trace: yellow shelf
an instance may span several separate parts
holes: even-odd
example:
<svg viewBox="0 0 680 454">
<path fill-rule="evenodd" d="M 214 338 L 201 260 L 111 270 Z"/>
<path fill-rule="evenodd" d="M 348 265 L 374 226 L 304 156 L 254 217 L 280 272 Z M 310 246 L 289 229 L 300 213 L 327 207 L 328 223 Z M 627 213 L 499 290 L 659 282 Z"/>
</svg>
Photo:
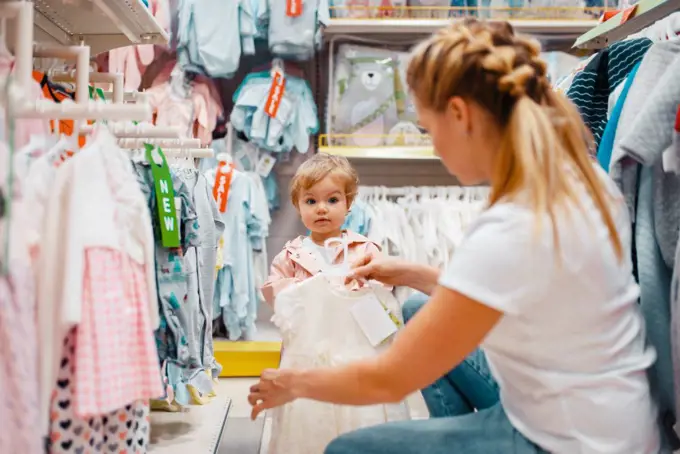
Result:
<svg viewBox="0 0 680 454">
<path fill-rule="evenodd" d="M 282 342 L 242 341 L 214 341 L 214 355 L 217 361 L 223 368 L 220 377 L 256 377 L 260 376 L 263 370 L 270 368 L 278 368 L 280 363 L 282 346 Z"/>
<path fill-rule="evenodd" d="M 434 153 L 433 148 L 428 146 L 421 147 L 417 146 L 381 147 L 367 147 L 332 146 L 328 147 L 319 147 L 319 152 L 326 153 L 333 155 L 357 159 L 361 158 L 366 159 L 418 159 L 420 160 L 439 159 Z"/>
<path fill-rule="evenodd" d="M 413 159 L 417 160 L 438 159 L 434 152 L 429 136 L 422 134 L 396 134 L 392 135 L 380 134 L 321 134 L 319 138 L 318 147 L 319 152 L 350 158 L 362 159 Z M 368 139 L 384 145 L 365 147 L 344 144 L 354 142 L 360 139 Z M 404 145 L 410 141 L 411 145 Z"/>
</svg>

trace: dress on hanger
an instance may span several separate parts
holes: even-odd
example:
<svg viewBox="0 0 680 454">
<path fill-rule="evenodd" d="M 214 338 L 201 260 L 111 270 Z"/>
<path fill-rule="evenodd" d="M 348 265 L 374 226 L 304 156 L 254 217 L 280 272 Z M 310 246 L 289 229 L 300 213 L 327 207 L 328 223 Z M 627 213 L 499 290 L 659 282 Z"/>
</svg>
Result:
<svg viewBox="0 0 680 454">
<path fill-rule="evenodd" d="M 351 291 L 338 282 L 331 283 L 329 276 L 322 273 L 303 282 L 289 287 L 278 294 L 275 303 L 275 313 L 272 320 L 281 331 L 285 347 L 280 367 L 300 369 L 337 366 L 362 359 L 374 357 L 387 347 L 382 345 L 375 348 L 368 341 L 350 311 L 351 306 L 372 293 L 393 313 L 401 317 L 399 304 L 388 289 L 379 285 L 366 286 L 359 290 Z M 295 453 L 314 454 L 323 452 L 327 444 L 341 434 L 382 423 L 410 419 L 406 403 L 365 406 L 343 406 L 301 399 L 272 410 L 272 436 L 269 446 L 269 454 L 282 454 Z"/>
</svg>

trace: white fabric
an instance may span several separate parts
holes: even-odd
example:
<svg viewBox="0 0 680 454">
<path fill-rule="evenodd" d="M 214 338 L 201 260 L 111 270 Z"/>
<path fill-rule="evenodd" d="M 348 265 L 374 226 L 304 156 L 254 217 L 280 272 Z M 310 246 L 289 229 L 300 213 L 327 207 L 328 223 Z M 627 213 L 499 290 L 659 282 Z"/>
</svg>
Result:
<svg viewBox="0 0 680 454">
<path fill-rule="evenodd" d="M 372 291 L 395 314 L 401 314 L 399 304 L 382 285 L 351 292 L 345 289 L 340 282 L 343 278 L 331 278 L 323 274 L 319 274 L 284 290 L 277 296 L 272 320 L 281 331 L 284 345 L 280 368 L 303 368 L 333 366 L 377 355 L 385 345 L 373 349 L 350 312 L 351 305 Z M 341 434 L 361 428 L 391 421 L 408 419 L 407 404 L 363 406 L 342 406 L 306 400 L 299 400 L 272 411 L 273 425 L 268 454 L 321 454 L 329 442 Z"/>
<path fill-rule="evenodd" d="M 389 188 L 371 187 L 359 187 L 359 197 L 370 221 L 370 229 L 365 235 L 372 241 L 379 245 L 385 254 L 419 263 L 425 263 L 435 267 L 442 268 L 448 263 L 453 252 L 462 239 L 467 226 L 476 218 L 485 205 L 488 192 L 487 188 L 466 188 L 454 187 L 443 187 L 401 188 L 402 196 L 395 198 L 387 198 L 390 194 Z M 401 287 L 396 289 L 397 299 L 403 303 L 413 293 L 412 289 Z"/>
<path fill-rule="evenodd" d="M 149 212 L 126 153 L 117 146 L 114 138 L 103 129 L 90 144 L 64 163 L 57 171 L 44 210 L 44 220 L 39 240 L 40 252 L 37 270 L 37 308 L 41 350 L 40 355 L 41 410 L 45 424 L 43 428 L 45 435 L 48 427 L 51 392 L 55 382 L 63 340 L 69 328 L 79 323 L 81 315 L 85 249 L 92 247 L 107 247 L 125 252 L 132 258 L 145 265 L 150 306 L 149 311 L 154 330 L 159 324 L 156 289 L 154 245 L 152 226 Z"/>
<path fill-rule="evenodd" d="M 329 257 L 328 251 L 323 245 L 319 245 L 315 243 L 308 237 L 303 238 L 303 246 L 311 253 L 322 263 L 328 265 L 332 263 Z"/>
<path fill-rule="evenodd" d="M 529 208 L 515 203 L 498 203 L 483 213 L 473 225 L 440 279 L 441 284 L 505 314 L 483 343 L 492 372 L 500 386 L 502 403 L 513 425 L 533 442 L 555 454 L 657 454 L 659 450 L 658 428 L 645 371 L 656 359 L 653 349 L 645 347 L 644 321 L 637 304 L 639 289 L 633 278 L 630 251 L 624 251 L 624 261 L 617 261 L 605 225 L 591 200 L 581 187 L 580 196 L 582 211 L 575 207 L 567 214 L 557 212 L 558 237 L 561 256 L 557 256 L 549 220 L 544 218 L 542 235 L 535 236 L 536 217 Z M 608 178 L 603 176 L 613 197 L 616 224 L 624 246 L 631 243 L 630 221 L 621 195 Z"/>
</svg>

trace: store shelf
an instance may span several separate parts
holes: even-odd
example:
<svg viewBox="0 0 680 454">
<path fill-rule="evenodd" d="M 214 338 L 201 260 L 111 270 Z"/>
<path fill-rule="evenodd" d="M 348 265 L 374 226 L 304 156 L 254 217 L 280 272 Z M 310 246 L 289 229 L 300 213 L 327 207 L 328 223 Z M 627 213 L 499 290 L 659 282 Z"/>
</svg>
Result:
<svg viewBox="0 0 680 454">
<path fill-rule="evenodd" d="M 92 55 L 116 48 L 136 44 L 168 44 L 168 35 L 155 20 L 147 7 L 139 0 L 34 0 L 35 10 L 35 34 L 34 38 L 36 42 L 53 43 L 68 45 L 83 43 L 90 46 Z"/>
<path fill-rule="evenodd" d="M 591 49 L 596 49 L 605 47 L 614 42 L 619 41 L 651 25 L 657 21 L 680 9 L 680 0 L 641 0 L 635 7 L 631 15 L 630 11 L 622 11 L 615 16 L 603 23 L 598 25 L 578 38 L 573 47 Z"/>
<path fill-rule="evenodd" d="M 278 342 L 248 341 L 224 341 L 217 340 L 213 341 L 214 349 L 215 360 L 223 366 L 221 377 L 259 377 L 263 370 L 271 368 L 278 368 L 281 359 L 282 343 Z"/>
<path fill-rule="evenodd" d="M 332 37 L 336 35 L 348 34 L 353 35 L 368 34 L 372 35 L 401 33 L 420 34 L 430 34 L 441 28 L 449 25 L 454 19 L 445 18 L 437 19 L 404 18 L 400 19 L 387 19 L 373 18 L 371 19 L 332 19 L 324 32 L 327 37 Z M 526 19 L 508 20 L 519 33 L 550 37 L 554 36 L 563 38 L 570 37 L 575 38 L 596 26 L 598 22 L 594 20 Z"/>
<path fill-rule="evenodd" d="M 319 147 L 319 152 L 326 153 L 333 155 L 346 157 L 350 159 L 402 159 L 421 160 L 438 159 L 431 146 L 409 146 L 387 147 L 369 147 L 328 146 L 326 147 Z"/>
</svg>

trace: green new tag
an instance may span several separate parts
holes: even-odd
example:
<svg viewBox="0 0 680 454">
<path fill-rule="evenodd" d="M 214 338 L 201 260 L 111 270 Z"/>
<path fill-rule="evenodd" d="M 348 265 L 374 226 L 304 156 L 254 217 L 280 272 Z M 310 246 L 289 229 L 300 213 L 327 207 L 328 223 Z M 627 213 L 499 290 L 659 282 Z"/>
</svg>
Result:
<svg viewBox="0 0 680 454">
<path fill-rule="evenodd" d="M 174 191 L 171 175 L 164 155 L 161 149 L 150 144 L 145 144 L 146 158 L 151 166 L 155 189 L 159 221 L 160 222 L 161 236 L 163 247 L 172 248 L 180 247 L 180 234 L 175 204 Z"/>
</svg>

